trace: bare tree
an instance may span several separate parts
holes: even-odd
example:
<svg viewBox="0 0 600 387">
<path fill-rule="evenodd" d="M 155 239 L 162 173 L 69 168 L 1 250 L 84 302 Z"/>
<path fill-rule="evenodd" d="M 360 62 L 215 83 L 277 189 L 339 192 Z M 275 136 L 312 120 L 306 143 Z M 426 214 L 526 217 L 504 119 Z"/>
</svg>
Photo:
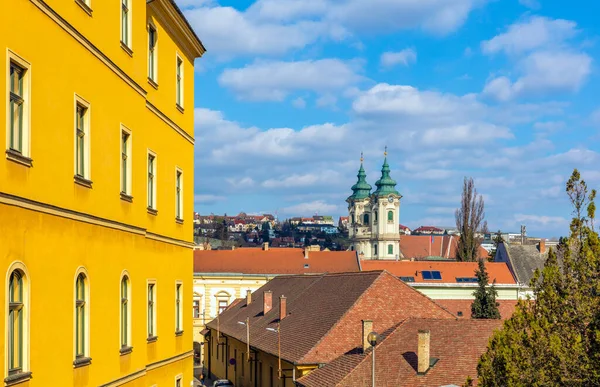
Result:
<svg viewBox="0 0 600 387">
<path fill-rule="evenodd" d="M 460 233 L 460 237 L 458 241 L 457 258 L 460 261 L 476 261 L 479 255 L 478 252 L 481 240 L 476 234 L 480 231 L 485 214 L 484 211 L 484 202 L 482 196 L 478 194 L 472 178 L 465 177 L 463 187 L 461 202 L 461 207 L 455 211 L 456 227 Z"/>
</svg>

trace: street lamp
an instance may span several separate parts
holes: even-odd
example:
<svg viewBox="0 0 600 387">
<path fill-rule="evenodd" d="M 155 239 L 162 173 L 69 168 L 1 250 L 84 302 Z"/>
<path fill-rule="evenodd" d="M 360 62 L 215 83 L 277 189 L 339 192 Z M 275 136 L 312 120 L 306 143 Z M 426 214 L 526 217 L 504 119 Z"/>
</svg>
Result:
<svg viewBox="0 0 600 387">
<path fill-rule="evenodd" d="M 367 337 L 367 340 L 372 347 L 372 387 L 375 387 L 375 347 L 379 339 L 379 335 L 375 332 L 370 332 Z"/>
<path fill-rule="evenodd" d="M 248 317 L 244 320 L 246 321 L 238 321 L 238 324 L 244 325 L 246 326 L 247 352 L 247 361 L 250 362 L 250 330 L 249 317 Z"/>
<path fill-rule="evenodd" d="M 281 362 L 281 339 L 280 328 L 280 324 L 278 321 L 277 326 L 277 328 L 266 328 L 266 330 L 274 332 L 277 332 L 278 336 L 278 379 L 281 379 L 282 375 Z"/>
</svg>

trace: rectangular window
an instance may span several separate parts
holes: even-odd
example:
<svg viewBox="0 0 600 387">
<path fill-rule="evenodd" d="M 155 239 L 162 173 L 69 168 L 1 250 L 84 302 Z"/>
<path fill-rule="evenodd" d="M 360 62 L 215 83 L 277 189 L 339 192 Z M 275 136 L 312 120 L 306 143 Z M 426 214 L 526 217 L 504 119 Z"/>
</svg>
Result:
<svg viewBox="0 0 600 387">
<path fill-rule="evenodd" d="M 156 311 L 155 308 L 155 300 L 156 296 L 155 291 L 155 283 L 148 283 L 148 309 L 147 313 L 148 325 L 148 337 L 150 338 L 155 336 Z"/>
<path fill-rule="evenodd" d="M 152 154 L 148 154 L 148 163 L 147 161 L 148 166 L 147 185 L 147 205 L 149 209 L 156 209 L 156 194 L 155 190 L 156 186 L 156 156 Z"/>
<path fill-rule="evenodd" d="M 31 77 L 30 64 L 20 57 L 11 51 L 7 50 L 9 60 L 7 68 L 6 79 L 6 89 L 8 105 L 6 135 L 7 159 L 23 164 L 27 166 L 31 166 L 29 141 L 30 129 L 30 81 Z"/>
<path fill-rule="evenodd" d="M 130 140 L 131 136 L 130 132 L 129 132 L 122 127 L 121 132 L 121 193 L 128 195 L 132 194 L 131 193 L 131 162 L 130 158 L 131 148 Z"/>
<path fill-rule="evenodd" d="M 177 376 L 175 382 L 175 387 L 182 387 L 182 376 Z"/>
<path fill-rule="evenodd" d="M 82 184 L 91 186 L 90 179 L 90 104 L 76 95 L 75 98 L 75 157 L 74 161 L 75 165 L 75 173 L 76 181 Z"/>
<path fill-rule="evenodd" d="M 121 42 L 130 48 L 130 13 L 129 0 L 121 0 Z"/>
<path fill-rule="evenodd" d="M 218 309 L 219 309 L 218 313 L 220 314 L 226 309 L 228 305 L 226 300 L 219 300 L 218 303 Z"/>
<path fill-rule="evenodd" d="M 183 108 L 183 63 L 182 59 L 178 56 L 177 55 L 176 66 L 176 101 L 177 105 L 181 108 Z"/>
<path fill-rule="evenodd" d="M 23 97 L 23 89 L 24 77 L 26 70 L 11 61 L 10 66 L 10 72 L 9 107 L 10 111 L 9 124 L 9 149 L 13 150 L 19 153 L 23 153 L 23 113 L 25 101 Z"/>
<path fill-rule="evenodd" d="M 193 318 L 197 319 L 200 318 L 200 300 L 196 299 L 194 299 L 193 302 Z"/>
<path fill-rule="evenodd" d="M 175 303 L 176 323 L 175 325 L 176 329 L 176 333 L 178 333 L 182 331 L 182 293 L 182 284 L 178 283 L 177 285 L 176 283 L 176 296 Z"/>
<path fill-rule="evenodd" d="M 148 59 L 148 78 L 156 83 L 157 79 L 156 75 L 157 73 L 156 65 L 157 63 L 157 49 L 156 45 L 157 41 L 156 37 L 157 37 L 156 29 L 153 26 L 149 25 L 148 30 L 148 42 L 149 46 Z"/>
<path fill-rule="evenodd" d="M 176 172 L 176 218 L 177 220 L 181 220 L 183 219 L 182 210 L 183 204 L 182 181 L 183 180 L 182 176 L 182 172 L 178 169 Z"/>
</svg>

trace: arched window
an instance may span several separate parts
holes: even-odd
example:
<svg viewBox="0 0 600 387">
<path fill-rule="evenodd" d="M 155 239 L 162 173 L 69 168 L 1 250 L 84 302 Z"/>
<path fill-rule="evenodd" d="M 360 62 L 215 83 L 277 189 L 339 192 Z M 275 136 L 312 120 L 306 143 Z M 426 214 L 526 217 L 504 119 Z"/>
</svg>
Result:
<svg viewBox="0 0 600 387">
<path fill-rule="evenodd" d="M 88 354 L 89 320 L 89 295 L 87 278 L 84 272 L 80 272 L 76 277 L 75 286 L 75 356 L 76 360 L 85 358 Z"/>
<path fill-rule="evenodd" d="M 389 212 L 388 210 L 388 222 L 393 222 L 394 220 L 394 213 L 391 209 Z"/>
<path fill-rule="evenodd" d="M 369 215 L 370 214 L 366 213 L 364 215 L 364 224 L 367 225 L 369 224 Z"/>
<path fill-rule="evenodd" d="M 374 255 L 377 256 L 378 254 L 378 246 L 375 244 L 373 247 Z"/>
<path fill-rule="evenodd" d="M 376 211 L 378 210 L 374 211 L 374 223 L 377 223 L 378 221 L 378 211 Z"/>
<path fill-rule="evenodd" d="M 393 255 L 394 253 L 394 248 L 392 244 L 389 244 L 388 247 L 388 255 Z"/>
<path fill-rule="evenodd" d="M 130 296 L 131 292 L 129 279 L 127 275 L 124 275 L 121 280 L 121 304 L 120 302 L 121 308 L 120 312 L 121 316 L 121 325 L 120 329 L 121 333 L 121 353 L 127 353 L 131 351 L 130 342 L 131 342 L 130 333 L 130 309 L 131 311 Z"/>
<path fill-rule="evenodd" d="M 25 280 L 23 271 L 16 269 L 11 272 L 9 279 L 8 288 L 9 301 L 8 308 L 8 321 L 7 325 L 8 339 L 7 343 L 8 355 L 8 369 L 9 375 L 20 373 L 25 371 L 24 360 L 24 352 L 28 343 L 26 341 L 26 336 L 24 332 L 24 325 L 26 322 L 26 314 L 28 311 L 26 300 Z"/>
</svg>

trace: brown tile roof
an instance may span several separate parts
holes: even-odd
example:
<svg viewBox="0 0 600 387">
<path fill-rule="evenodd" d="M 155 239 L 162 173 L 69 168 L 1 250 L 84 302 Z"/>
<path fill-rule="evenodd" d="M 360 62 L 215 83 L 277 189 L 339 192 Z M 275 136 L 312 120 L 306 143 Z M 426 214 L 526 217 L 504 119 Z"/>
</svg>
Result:
<svg viewBox="0 0 600 387">
<path fill-rule="evenodd" d="M 455 299 L 437 299 L 436 302 L 440 305 L 460 318 L 471 318 L 471 305 L 474 300 L 466 299 L 459 300 Z M 499 309 L 501 316 L 503 320 L 511 317 L 515 309 L 518 302 L 517 300 L 496 300 L 499 304 L 498 310 Z M 458 312 L 462 312 L 462 316 L 458 316 Z"/>
<path fill-rule="evenodd" d="M 270 247 L 267 251 L 260 248 L 238 248 L 234 250 L 194 250 L 194 273 L 231 273 L 254 274 L 270 274 L 274 275 L 289 274 L 303 274 L 349 272 L 360 271 L 359 262 L 355 251 L 308 251 L 308 259 L 304 259 L 304 250 L 300 248 L 274 248 Z"/>
<path fill-rule="evenodd" d="M 456 260 L 458 243 L 458 236 L 454 236 L 446 235 L 442 236 L 436 235 L 433 236 L 429 235 L 406 235 L 400 237 L 400 250 L 405 259 L 418 258 L 422 258 L 432 256 L 442 257 Z M 479 251 L 479 258 L 487 258 L 489 254 L 484 248 L 480 246 Z"/>
<path fill-rule="evenodd" d="M 427 319 L 411 318 L 400 324 L 390 333 L 386 335 L 376 349 L 376 385 L 385 387 L 408 386 L 423 386 L 462 385 L 468 376 L 476 379 L 477 372 L 476 368 L 479 358 L 486 348 L 493 331 L 501 327 L 502 320 L 465 320 Z M 296 384 L 303 387 L 356 386 L 365 387 L 365 381 L 371 381 L 372 358 L 370 349 L 365 354 L 357 347 L 324 366 L 299 379 Z M 417 334 L 420 329 L 430 329 L 430 356 L 439 360 L 425 375 L 417 375 Z M 374 325 L 375 331 L 380 330 Z"/>
<path fill-rule="evenodd" d="M 265 329 L 269 327 L 276 327 L 279 316 L 279 296 L 286 295 L 288 315 L 281 321 L 281 353 L 284 360 L 301 364 L 325 363 L 343 354 L 361 343 L 361 319 L 369 319 L 379 326 L 390 327 L 411 316 L 455 319 L 453 315 L 420 293 L 387 272 L 376 271 L 372 272 L 345 273 L 322 275 L 277 276 L 252 294 L 253 300 L 249 306 L 245 301 L 229 308 L 219 316 L 218 325 L 216 319 L 209 323 L 208 327 L 214 330 L 218 327 L 222 333 L 246 343 L 246 327 L 237 322 L 250 318 L 250 345 L 270 354 L 277 354 L 277 335 Z M 263 316 L 263 295 L 265 291 L 272 291 L 273 309 Z"/>
<path fill-rule="evenodd" d="M 419 283 L 423 282 L 430 283 L 456 283 L 456 277 L 475 277 L 475 272 L 478 268 L 478 264 L 474 262 L 450 262 L 428 261 L 395 261 L 373 260 L 362 260 L 361 265 L 363 270 L 386 270 L 398 277 L 414 277 L 415 282 Z M 511 272 L 505 263 L 500 263 L 486 262 L 485 265 L 491 282 L 496 281 L 497 284 L 515 284 L 516 282 Z M 440 271 L 443 280 L 424 280 L 421 274 L 422 271 Z"/>
</svg>

